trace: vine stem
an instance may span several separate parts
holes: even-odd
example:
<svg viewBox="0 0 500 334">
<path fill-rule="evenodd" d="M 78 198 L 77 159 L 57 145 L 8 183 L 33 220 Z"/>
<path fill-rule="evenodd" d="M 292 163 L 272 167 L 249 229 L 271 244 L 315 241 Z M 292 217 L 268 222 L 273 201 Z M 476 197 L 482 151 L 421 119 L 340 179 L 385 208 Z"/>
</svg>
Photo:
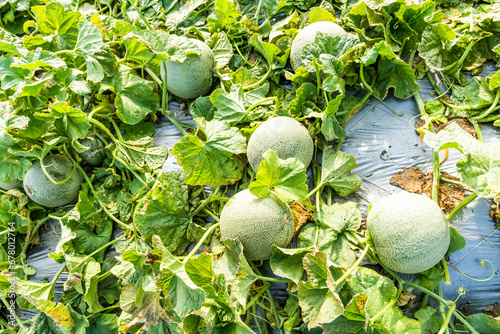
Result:
<svg viewBox="0 0 500 334">
<path fill-rule="evenodd" d="M 119 241 L 123 239 L 124 235 L 121 235 L 121 236 L 113 240 L 102 246 L 98 249 L 90 254 L 84 258 L 84 260 L 79 263 L 76 267 L 72 268 L 74 272 L 78 268 L 83 264 L 87 262 L 87 260 L 91 258 L 93 256 L 104 250 L 108 247 Z"/>
<path fill-rule="evenodd" d="M 13 314 L 17 323 L 20 326 L 18 327 L 26 328 L 21 321 L 17 315 L 16 312 L 12 312 L 15 314 Z M 8 310 L 9 308 L 9 304 L 7 300 L 3 297 L 1 299 L 4 304 L 7 308 Z"/>
<path fill-rule="evenodd" d="M 113 215 L 106 207 L 105 205 L 100 199 L 98 195 L 93 186 L 92 182 L 81 166 L 78 163 L 77 166 L 79 169 L 82 175 L 88 184 L 91 191 L 99 205 L 108 216 L 120 226 L 126 230 L 130 230 L 130 226 L 124 223 Z M 63 144 L 63 148 L 65 152 L 69 159 L 70 159 L 75 163 L 76 163 L 73 158 L 69 154 L 67 150 L 67 148 L 65 144 Z"/>
<path fill-rule="evenodd" d="M 403 285 L 401 284 L 400 283 L 395 297 L 385 306 L 383 310 L 382 310 L 376 315 L 372 318 L 371 317 L 370 321 L 372 324 L 374 322 L 388 310 L 395 305 L 399 298 L 403 290 Z"/>
<path fill-rule="evenodd" d="M 441 303 L 439 305 L 439 310 L 443 320 L 443 323 L 440 330 L 440 333 L 446 332 L 446 334 L 449 334 L 448 325 L 448 324 L 446 321 L 445 309 L 445 304 Z M 442 298 L 443 296 L 441 284 L 439 283 L 437 287 L 438 291 L 438 295 Z M 446 305 L 449 309 L 450 309 L 454 308 L 455 304 L 453 301 L 451 305 Z"/>
<path fill-rule="evenodd" d="M 270 63 L 268 63 L 269 68 L 266 74 L 257 82 L 253 84 L 242 88 L 243 91 L 248 90 L 255 88 L 259 86 L 268 78 L 271 73 L 272 69 L 272 64 Z"/>
<path fill-rule="evenodd" d="M 276 97 L 269 97 L 255 103 L 246 110 L 245 118 L 246 117 L 248 117 L 249 112 L 254 109 L 258 106 L 264 103 L 271 101 L 275 101 L 275 112 L 278 108 L 279 104 L 279 99 Z"/>
<path fill-rule="evenodd" d="M 360 256 L 354 264 L 354 265 L 349 268 L 339 279 L 335 281 L 335 285 L 337 286 L 350 275 L 351 275 L 354 270 L 359 266 L 361 262 L 364 258 L 370 249 L 371 248 L 370 244 L 367 244 L 365 248 L 361 254 L 360 255 Z"/>
<path fill-rule="evenodd" d="M 380 261 L 376 255 L 373 253 L 369 255 L 377 262 L 392 276 L 401 284 L 407 285 L 411 287 L 429 295 L 447 307 L 451 307 L 453 302 L 446 300 L 440 296 L 436 294 L 430 290 L 412 282 L 404 280 L 397 275 L 390 269 L 384 266 Z M 480 334 L 464 319 L 460 313 L 455 310 L 454 309 L 453 314 L 472 334 Z"/>
<path fill-rule="evenodd" d="M 320 182 L 317 187 L 312 190 L 306 197 L 305 199 L 304 197 L 304 201 L 306 200 L 313 195 L 319 191 L 324 185 L 324 184 Z"/>
<path fill-rule="evenodd" d="M 40 164 L 40 165 L 44 174 L 53 184 L 57 185 L 61 185 L 67 183 L 73 176 L 77 168 L 75 161 L 73 164 L 73 168 L 69 176 L 65 179 L 59 182 L 54 180 L 50 175 L 46 169 L 45 164 L 44 166 L 43 159 L 45 158 L 41 158 L 40 160 L 39 158 Z"/>
<path fill-rule="evenodd" d="M 432 195 L 432 199 L 439 207 L 439 195 L 440 177 L 439 151 L 433 149 L 433 174 Z"/>
<path fill-rule="evenodd" d="M 208 237 L 216 228 L 220 226 L 220 223 L 217 223 L 213 225 L 207 230 L 199 241 L 193 249 L 182 262 L 184 264 L 188 262 L 192 256 L 194 256 L 197 251 L 202 245 L 203 243 Z"/>
<path fill-rule="evenodd" d="M 458 204 L 446 218 L 449 221 L 453 220 L 458 213 L 460 211 L 479 196 L 477 192 L 474 192 L 470 195 L 464 200 Z"/>
<path fill-rule="evenodd" d="M 59 277 L 66 269 L 66 264 L 64 264 L 54 276 L 51 281 L 50 284 L 54 286 L 56 282 Z"/>
<path fill-rule="evenodd" d="M 268 295 L 270 305 L 278 327 L 279 332 L 282 334 L 284 334 L 283 330 L 282 329 L 279 325 L 279 318 L 272 296 L 271 292 L 267 289 L 266 291 L 267 297 Z M 251 261 L 250 264 L 254 270 L 258 275 L 259 279 L 265 278 L 268 279 L 267 277 L 263 277 L 257 267 Z M 286 280 L 289 282 L 290 282 L 290 280 Z"/>
<path fill-rule="evenodd" d="M 252 306 L 252 312 L 254 316 L 254 320 L 256 324 L 259 334 L 264 334 L 262 330 L 262 327 L 260 321 L 258 317 L 256 308 L 255 304 L 253 305 Z"/>
<path fill-rule="evenodd" d="M 475 120 L 479 120 L 484 118 L 490 114 L 495 109 L 497 105 L 500 100 L 500 88 L 497 92 L 494 100 L 490 107 L 484 112 L 479 115 L 471 117 L 471 119 Z"/>
<path fill-rule="evenodd" d="M 480 141 L 483 143 L 485 142 L 483 136 L 482 137 L 482 132 L 477 120 L 471 117 L 468 120 L 473 126 L 475 130 L 479 141 Z M 500 90 L 499 91 L 500 93 Z"/>
<path fill-rule="evenodd" d="M 248 310 L 248 308 L 252 307 L 253 304 L 264 294 L 266 290 L 270 288 L 271 284 L 270 283 L 266 283 L 260 290 L 257 294 L 253 296 L 251 300 L 247 303 L 246 307 Z"/>
<path fill-rule="evenodd" d="M 149 30 L 153 30 L 153 29 L 147 20 L 144 16 L 142 12 L 137 8 L 136 4 L 133 3 L 134 0 L 130 0 L 129 2 L 134 8 L 137 12 L 142 21 L 144 22 L 148 29 Z"/>
<path fill-rule="evenodd" d="M 446 259 L 443 257 L 441 261 L 444 271 L 445 276 L 444 277 L 444 281 L 445 285 L 451 285 L 451 281 L 448 268 Z"/>
</svg>

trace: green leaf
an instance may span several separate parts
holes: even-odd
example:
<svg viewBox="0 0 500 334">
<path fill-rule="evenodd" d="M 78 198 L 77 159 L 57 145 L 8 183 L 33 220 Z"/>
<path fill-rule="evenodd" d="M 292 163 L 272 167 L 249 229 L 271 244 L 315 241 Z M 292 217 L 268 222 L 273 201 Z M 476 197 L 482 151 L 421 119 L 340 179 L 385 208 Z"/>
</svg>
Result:
<svg viewBox="0 0 500 334">
<path fill-rule="evenodd" d="M 184 176 L 182 172 L 175 171 L 161 174 L 155 187 L 149 191 L 141 205 L 137 207 L 134 216 L 135 225 L 146 241 L 150 241 L 153 235 L 158 235 L 162 241 L 167 247 L 168 251 L 177 253 L 183 252 L 185 247 L 192 241 L 196 241 L 197 232 L 192 231 L 197 229 L 192 221 L 190 215 L 190 209 L 188 187 L 184 182 Z"/>
<path fill-rule="evenodd" d="M 151 137 L 144 137 L 137 140 L 120 141 L 116 143 L 116 148 L 113 152 L 113 155 L 124 161 L 131 167 L 142 172 L 151 172 L 162 167 L 168 155 L 167 147 L 161 146 L 154 147 L 154 139 Z"/>
<path fill-rule="evenodd" d="M 317 95 L 317 91 L 315 86 L 311 83 L 306 82 L 300 86 L 297 90 L 295 99 L 290 102 L 289 108 L 289 112 L 294 116 L 302 116 L 303 106 L 306 101 L 313 101 Z"/>
<path fill-rule="evenodd" d="M 359 293 L 354 296 L 348 304 L 345 309 L 344 316 L 345 317 L 350 320 L 357 321 L 365 322 L 367 320 L 367 316 L 365 311 L 365 307 L 366 303 L 368 297 L 364 293 Z"/>
<path fill-rule="evenodd" d="M 73 11 L 69 9 L 65 9 L 61 3 L 57 2 L 51 2 L 44 6 L 34 6 L 30 9 L 34 14 L 36 19 L 38 31 L 44 35 L 50 35 L 56 33 L 65 37 L 70 37 L 64 35 L 69 35 L 76 26 L 81 17 L 81 13 L 78 11 Z"/>
<path fill-rule="evenodd" d="M 421 308 L 415 313 L 415 317 L 419 322 L 421 326 L 422 333 L 431 334 L 438 333 L 441 327 L 441 323 L 442 319 L 435 314 L 436 310 L 428 305 L 426 308 Z"/>
<path fill-rule="evenodd" d="M 38 68 L 42 68 L 46 69 L 57 68 L 61 67 L 66 66 L 66 63 L 61 59 L 57 57 L 54 53 L 47 51 L 42 50 L 39 48 L 34 51 L 31 51 L 19 59 L 17 65 L 18 67 L 27 69 L 31 72 Z"/>
<path fill-rule="evenodd" d="M 117 315 L 110 313 L 105 314 L 101 313 L 102 314 L 96 314 L 89 318 L 89 327 L 92 328 L 92 334 L 101 334 L 118 333 L 118 319 Z"/>
<path fill-rule="evenodd" d="M 82 72 L 76 69 L 66 68 L 68 67 L 63 67 L 56 70 L 54 75 L 54 79 L 57 83 L 63 87 L 68 89 L 74 93 L 78 95 L 85 95 L 91 93 L 91 89 L 86 81 L 82 77 Z M 67 96 L 65 99 L 58 99 L 61 101 L 66 100 Z"/>
<path fill-rule="evenodd" d="M 83 279 L 85 283 L 85 290 L 84 300 L 88 305 L 91 313 L 97 313 L 101 312 L 104 308 L 99 302 L 99 297 L 98 284 L 100 279 L 99 274 L 101 271 L 101 267 L 98 262 L 92 261 L 87 264 L 85 269 Z"/>
<path fill-rule="evenodd" d="M 419 53 L 429 67 L 436 70 L 446 70 L 451 68 L 454 64 L 458 62 L 463 51 L 457 44 L 457 40 L 456 35 L 452 28 L 446 24 L 438 23 L 427 27 L 422 34 L 422 39 L 419 48 Z"/>
<path fill-rule="evenodd" d="M 145 80 L 134 74 L 127 68 L 122 66 L 116 72 L 113 77 L 105 79 L 102 83 L 98 93 L 101 94 L 105 91 L 109 90 L 116 94 L 115 101 L 115 105 L 117 109 L 117 116 L 125 123 L 135 125 L 145 118 L 148 114 L 157 110 L 159 100 L 159 96 L 153 91 L 153 83 Z"/>
<path fill-rule="evenodd" d="M 215 275 L 213 269 L 212 256 L 205 253 L 201 253 L 201 254 L 197 256 L 192 258 L 185 264 L 185 268 L 186 272 L 189 277 L 197 286 L 201 287 L 212 284 L 213 280 L 215 279 Z"/>
<path fill-rule="evenodd" d="M 453 148 L 465 154 L 463 158 L 457 162 L 457 168 L 462 177 L 463 183 L 467 185 L 474 190 L 481 196 L 485 197 L 492 196 L 496 196 L 500 191 L 500 146 L 496 145 L 482 143 L 460 127 L 457 123 L 452 123 L 437 133 L 425 132 L 424 141 L 430 146 L 436 150 L 440 150 L 449 148 Z"/>
<path fill-rule="evenodd" d="M 482 334 L 492 334 L 500 332 L 500 321 L 486 314 L 474 314 L 467 317 L 467 322 L 477 331 Z"/>
<path fill-rule="evenodd" d="M 23 180 L 24 176 L 27 171 L 32 165 L 31 161 L 26 158 L 15 159 L 9 158 L 0 161 L 0 181 L 6 183 L 14 182 L 16 180 Z"/>
<path fill-rule="evenodd" d="M 306 197 L 308 192 L 306 170 L 302 162 L 295 158 L 291 158 L 284 160 L 280 159 L 275 151 L 269 150 L 262 155 L 264 159 L 260 164 L 259 169 L 256 176 L 256 180 L 250 184 L 249 188 L 253 195 L 260 197 L 268 197 L 271 193 L 273 189 L 278 198 L 285 203 L 293 201 L 301 201 Z"/>
<path fill-rule="evenodd" d="M 57 324 L 57 330 L 62 333 L 66 333 L 71 334 L 75 332 L 75 321 L 73 317 L 69 308 L 64 305 L 60 303 L 55 303 L 51 301 L 40 298 L 37 298 L 20 294 L 20 295 L 28 300 L 35 308 L 49 317 Z"/>
<path fill-rule="evenodd" d="M 226 278 L 228 283 L 231 284 L 231 291 L 230 295 L 232 300 L 236 301 L 242 310 L 246 310 L 248 296 L 253 284 L 257 279 L 256 275 L 250 266 L 243 253 L 243 247 L 240 241 L 235 239 L 224 239 L 225 250 L 224 255 L 214 263 L 214 268 L 216 275 L 223 274 Z"/>
<path fill-rule="evenodd" d="M 339 334 L 350 333 L 361 334 L 366 333 L 365 327 L 366 327 L 365 321 L 361 322 L 362 321 L 356 321 L 350 320 L 343 316 L 339 316 L 341 317 L 336 318 L 333 322 L 323 325 L 324 333 L 327 334 L 335 334 L 333 333 Z"/>
<path fill-rule="evenodd" d="M 449 225 L 450 233 L 450 245 L 448 250 L 447 253 L 449 255 L 459 250 L 463 249 L 466 245 L 466 241 L 464 237 L 456 231 L 456 229 L 450 226 Z"/>
<path fill-rule="evenodd" d="M 360 225 L 361 221 L 361 215 L 355 203 L 348 202 L 343 204 L 337 203 L 331 206 L 321 205 L 314 215 L 316 225 L 310 224 L 305 226 L 299 235 L 298 244 L 299 247 L 309 247 L 314 245 L 311 244 L 316 237 L 316 229 L 318 229 L 318 237 L 317 246 L 319 250 L 327 253 L 330 261 L 346 269 L 352 266 L 356 259 L 354 252 L 351 248 L 349 241 L 356 242 L 355 237 L 356 232 Z"/>
<path fill-rule="evenodd" d="M 291 279 L 294 283 L 298 284 L 302 279 L 305 272 L 303 264 L 303 260 L 306 255 L 314 252 L 314 248 L 299 248 L 289 249 L 277 247 L 273 245 L 271 248 L 272 252 L 272 256 L 270 260 L 270 265 L 274 273 L 279 276 L 285 277 Z"/>
<path fill-rule="evenodd" d="M 28 81 L 27 77 L 29 76 L 30 72 L 28 69 L 21 68 L 19 67 L 15 67 L 16 62 L 15 58 L 11 55 L 7 55 L 6 57 L 0 55 L 0 72 L 1 86 L 2 90 L 6 90 L 12 88 L 16 90 L 21 90 L 22 88 Z"/>
<path fill-rule="evenodd" d="M 87 135 L 90 126 L 87 115 L 85 112 L 70 106 L 65 102 L 56 102 L 49 107 L 50 114 L 55 118 L 54 125 L 60 135 L 66 136 L 72 140 L 77 139 L 84 139 Z"/>
<path fill-rule="evenodd" d="M 315 7 L 314 9 L 313 7 L 309 14 L 309 24 L 314 23 L 320 21 L 328 21 L 336 23 L 337 21 L 332 13 L 325 9 L 320 7 Z"/>
<path fill-rule="evenodd" d="M 336 191 L 339 196 L 346 196 L 358 190 L 361 185 L 361 181 L 360 177 L 354 174 L 351 174 L 351 170 L 357 166 L 354 157 L 350 154 L 339 151 L 335 152 L 330 148 L 326 147 L 323 153 L 321 177 L 321 183 L 331 186 Z"/>
<path fill-rule="evenodd" d="M 93 55 L 101 50 L 104 46 L 102 34 L 100 30 L 92 23 L 88 21 L 84 20 L 80 25 L 78 29 L 78 33 L 77 42 L 74 50 L 84 55 Z"/>
<path fill-rule="evenodd" d="M 220 88 L 214 90 L 210 96 L 210 100 L 213 105 L 217 109 L 214 115 L 214 119 L 221 121 L 226 121 L 232 125 L 236 124 L 244 119 L 246 114 L 246 109 L 244 105 L 243 92 L 241 85 L 233 85 L 229 93 L 227 93 L 224 89 Z"/>
<path fill-rule="evenodd" d="M 205 136 L 205 141 L 194 135 L 185 136 L 169 151 L 174 155 L 186 174 L 186 183 L 193 185 L 210 185 L 214 186 L 230 184 L 238 180 L 242 177 L 242 171 L 243 167 L 241 163 L 235 155 L 246 153 L 246 139 L 237 128 L 231 127 L 228 123 L 215 120 L 208 122 L 201 119 L 196 119 L 199 127 Z"/>
<path fill-rule="evenodd" d="M 230 41 L 225 32 L 219 33 L 214 33 L 212 37 L 213 43 L 211 46 L 212 51 L 214 55 L 215 61 L 215 68 L 222 68 L 227 65 L 233 56 L 234 53 L 232 45 Z"/>
<path fill-rule="evenodd" d="M 154 56 L 154 54 L 149 48 L 146 42 L 142 41 L 138 36 L 132 34 L 128 34 L 123 37 L 123 45 L 125 46 L 126 52 L 123 60 L 135 62 L 141 64 L 148 62 L 150 58 Z"/>
<path fill-rule="evenodd" d="M 169 34 L 167 32 L 159 30 L 143 30 L 136 33 L 144 40 L 145 40 L 150 47 L 156 54 L 159 59 L 164 60 L 168 60 L 181 63 L 190 56 L 197 56 L 201 54 L 201 50 L 199 46 L 188 38 Z"/>
<path fill-rule="evenodd" d="M 384 311 L 380 318 L 381 324 L 386 327 L 393 333 L 397 333 L 420 334 L 420 324 L 415 320 L 404 317 L 400 309 L 394 305 L 386 311 L 385 308 L 391 301 L 397 297 L 397 290 L 392 282 L 389 278 L 382 276 L 370 269 L 362 267 L 358 267 L 355 272 L 351 275 L 347 281 L 347 285 L 352 295 L 359 294 L 365 294 L 368 298 L 365 307 L 366 314 L 371 318 L 375 317 L 379 312 Z"/>
<path fill-rule="evenodd" d="M 262 41 L 260 36 L 257 34 L 253 34 L 251 38 L 250 39 L 250 43 L 254 46 L 256 51 L 257 51 L 267 60 L 268 64 L 272 65 L 275 58 L 281 51 L 276 45 L 265 42 Z M 286 64 L 283 64 L 280 58 L 276 58 L 278 61 L 279 59 L 283 66 Z"/>
<path fill-rule="evenodd" d="M 309 329 L 315 328 L 322 324 L 331 322 L 343 314 L 344 310 L 340 297 L 329 289 L 324 287 L 318 287 L 308 282 L 301 282 L 299 285 L 298 292 L 299 304 L 302 310 L 302 316 L 304 321 Z"/>
<path fill-rule="evenodd" d="M 493 76 L 490 79 L 489 86 L 491 90 L 496 89 L 500 87 L 500 70 L 496 72 L 495 72 Z"/>
</svg>

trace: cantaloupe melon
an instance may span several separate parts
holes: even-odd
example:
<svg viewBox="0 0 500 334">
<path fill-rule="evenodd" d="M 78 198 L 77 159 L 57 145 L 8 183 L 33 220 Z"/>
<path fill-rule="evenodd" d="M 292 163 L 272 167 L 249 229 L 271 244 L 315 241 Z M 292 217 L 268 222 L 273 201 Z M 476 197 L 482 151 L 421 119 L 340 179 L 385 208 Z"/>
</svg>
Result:
<svg viewBox="0 0 500 334">
<path fill-rule="evenodd" d="M 287 204 L 280 201 L 273 192 L 268 198 L 259 198 L 255 196 L 247 189 L 239 192 L 228 201 L 221 212 L 220 221 L 220 228 L 222 239 L 226 239 L 231 238 L 240 240 L 244 248 L 244 255 L 249 260 L 265 260 L 270 258 L 272 254 L 271 250 L 271 246 L 286 247 L 290 242 L 293 236 L 294 230 L 294 220 L 291 210 Z"/>
<path fill-rule="evenodd" d="M 302 162 L 307 169 L 311 161 L 314 153 L 314 143 L 307 129 L 301 123 L 290 117 L 279 116 L 268 120 L 262 123 L 255 131 L 250 138 L 247 148 L 247 157 L 252 169 L 257 173 L 260 163 L 263 159 L 262 155 L 268 150 L 271 149 L 277 152 L 279 158 L 285 160 L 292 157 L 296 158 Z"/>
<path fill-rule="evenodd" d="M 298 67 L 303 66 L 301 59 L 302 48 L 306 45 L 314 42 L 316 34 L 319 32 L 325 33 L 333 37 L 346 33 L 342 27 L 335 23 L 327 21 L 319 21 L 309 25 L 305 27 L 297 34 L 292 43 L 290 56 L 291 60 L 291 64 L 295 72 Z"/>
<path fill-rule="evenodd" d="M 80 153 L 79 154 L 82 159 L 91 165 L 95 166 L 99 165 L 103 161 L 106 156 L 104 150 L 104 146 L 102 142 L 94 137 L 88 137 L 80 141 L 80 144 L 86 147 L 90 147 L 88 149 Z"/>
<path fill-rule="evenodd" d="M 61 184 L 54 184 L 44 173 L 41 166 L 40 160 L 37 160 L 26 173 L 23 181 L 24 189 L 29 198 L 36 203 L 46 207 L 59 207 L 70 203 L 76 199 L 78 195 L 82 181 L 82 176 L 78 168 L 68 182 Z M 61 155 L 53 155 L 44 157 L 43 163 L 47 172 L 54 181 L 59 182 L 63 181 L 71 175 L 73 168 L 73 164 L 71 160 L 65 156 Z"/>
<path fill-rule="evenodd" d="M 406 193 L 399 193 L 387 197 L 373 204 L 367 218 L 367 227 L 373 240 L 374 245 L 381 262 L 389 268 L 397 272 L 410 274 L 422 272 L 436 265 L 444 256 L 449 248 L 450 236 L 447 220 L 438 205 L 430 199 L 422 195 Z"/>
<path fill-rule="evenodd" d="M 172 61 L 166 61 L 167 77 L 167 89 L 175 96 L 185 99 L 194 99 L 206 94 L 210 91 L 213 82 L 212 73 L 215 64 L 215 60 L 213 52 L 205 43 L 195 39 L 189 39 L 201 48 L 201 55 L 189 55 L 187 59 L 180 63 Z"/>
</svg>

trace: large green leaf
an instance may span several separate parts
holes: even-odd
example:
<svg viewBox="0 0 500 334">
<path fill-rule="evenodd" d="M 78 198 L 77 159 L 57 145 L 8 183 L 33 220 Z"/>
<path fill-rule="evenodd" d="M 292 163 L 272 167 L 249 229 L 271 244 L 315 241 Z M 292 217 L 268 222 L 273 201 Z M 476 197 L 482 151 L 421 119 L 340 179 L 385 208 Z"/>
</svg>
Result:
<svg viewBox="0 0 500 334">
<path fill-rule="evenodd" d="M 290 158 L 286 160 L 280 159 L 275 151 L 268 149 L 263 155 L 264 160 L 260 163 L 259 169 L 256 176 L 256 180 L 250 184 L 249 188 L 253 195 L 260 197 L 268 197 L 273 189 L 278 198 L 285 203 L 293 201 L 301 201 L 307 196 L 308 188 L 306 184 L 307 179 L 306 170 L 302 162 L 295 158 Z"/>
<path fill-rule="evenodd" d="M 51 115 L 55 118 L 54 122 L 57 132 L 61 135 L 66 136 L 72 140 L 77 139 L 84 139 L 87 135 L 88 130 L 91 128 L 88 119 L 87 114 L 80 110 L 70 106 L 65 102 L 58 102 L 51 105 L 49 108 Z"/>
<path fill-rule="evenodd" d="M 298 290 L 299 304 L 302 310 L 303 321 L 306 323 L 309 329 L 317 327 L 322 324 L 331 322 L 343 314 L 344 310 L 342 303 L 339 296 L 326 287 L 318 287 L 308 282 L 300 282 Z"/>
<path fill-rule="evenodd" d="M 145 80 L 134 74 L 127 68 L 122 66 L 114 73 L 113 77 L 105 79 L 102 83 L 99 92 L 101 95 L 104 91 L 109 90 L 116 94 L 115 101 L 115 105 L 117 109 L 117 115 L 124 123 L 131 124 L 136 124 L 145 118 L 148 114 L 157 110 L 159 100 L 159 96 L 153 91 L 153 83 Z"/>
<path fill-rule="evenodd" d="M 246 109 L 244 105 L 243 91 L 241 85 L 233 85 L 229 93 L 227 93 L 224 89 L 220 88 L 214 90 L 210 96 L 210 100 L 217 110 L 216 110 L 214 115 L 214 119 L 228 122 L 233 125 L 241 121 L 245 118 L 246 113 Z"/>
<path fill-rule="evenodd" d="M 134 222 L 137 228 L 145 239 L 149 242 L 153 235 L 158 235 L 167 248 L 171 252 L 182 252 L 189 242 L 198 240 L 196 238 L 202 228 L 196 227 L 190 216 L 190 208 L 188 187 L 184 182 L 184 176 L 182 172 L 175 171 L 161 174 L 155 187 L 148 192 L 141 205 L 137 207 L 134 217 Z"/>
<path fill-rule="evenodd" d="M 337 203 L 331 206 L 321 204 L 318 210 L 315 212 L 314 217 L 316 224 L 309 224 L 305 226 L 299 235 L 298 247 L 308 247 L 313 246 L 312 243 L 316 238 L 316 230 L 318 230 L 317 246 L 319 250 L 327 253 L 330 261 L 344 268 L 348 268 L 352 266 L 356 259 L 354 252 L 351 248 L 351 243 L 356 242 L 355 237 L 356 232 L 360 225 L 361 221 L 361 215 L 355 203 L 349 202 L 342 204 Z"/>
<path fill-rule="evenodd" d="M 214 263 L 214 270 L 217 275 L 223 274 L 226 278 L 228 283 L 231 284 L 231 291 L 230 293 L 231 299 L 238 303 L 239 307 L 243 310 L 245 310 L 249 293 L 253 284 L 257 279 L 256 275 L 250 266 L 243 253 L 243 247 L 240 241 L 235 239 L 224 239 L 225 250 L 224 255 Z"/>
<path fill-rule="evenodd" d="M 154 139 L 151 137 L 144 137 L 137 140 L 121 141 L 116 143 L 116 148 L 113 152 L 113 155 L 117 157 L 126 163 L 131 167 L 142 172 L 151 172 L 162 167 L 168 155 L 167 147 L 161 146 L 154 146 Z"/>
<path fill-rule="evenodd" d="M 241 161 L 234 155 L 246 153 L 246 139 L 237 128 L 231 127 L 228 123 L 215 120 L 208 122 L 201 119 L 196 119 L 199 127 L 203 132 L 206 139 L 203 140 L 196 136 L 192 135 L 185 136 L 169 151 L 174 155 L 186 174 L 186 183 L 193 185 L 209 185 L 216 186 L 234 183 L 242 177 L 242 171 L 243 167 Z"/>
<path fill-rule="evenodd" d="M 270 262 L 271 267 L 274 273 L 280 276 L 285 277 L 291 279 L 294 283 L 298 284 L 302 279 L 305 272 L 305 269 L 303 265 L 303 260 L 306 255 L 312 253 L 315 249 L 311 247 L 309 248 L 297 248 L 291 249 L 281 248 L 274 246 L 271 246 L 272 252 L 272 256 Z"/>
<path fill-rule="evenodd" d="M 335 152 L 330 148 L 326 147 L 323 153 L 321 177 L 321 183 L 329 185 L 336 191 L 339 196 L 346 196 L 358 190 L 361 185 L 361 181 L 360 177 L 354 174 L 351 174 L 351 170 L 357 166 L 354 157 L 350 154 L 339 151 Z"/>
<path fill-rule="evenodd" d="M 454 122 L 437 133 L 425 132 L 424 141 L 435 150 L 439 150 L 455 148 L 466 156 L 457 162 L 457 168 L 462 177 L 463 183 L 475 190 L 479 195 L 484 197 L 495 196 L 500 192 L 500 145 L 486 144 L 476 139 Z"/>
<path fill-rule="evenodd" d="M 421 328 L 419 323 L 415 320 L 404 317 L 401 310 L 397 306 L 393 306 L 388 309 L 384 308 L 397 297 L 397 290 L 392 281 L 388 278 L 379 274 L 372 270 L 364 267 L 359 267 L 347 281 L 347 285 L 352 295 L 363 294 L 367 296 L 365 307 L 366 314 L 371 318 L 375 317 L 379 312 L 384 311 L 379 320 L 381 324 L 389 329 L 393 333 L 421 334 Z"/>
</svg>

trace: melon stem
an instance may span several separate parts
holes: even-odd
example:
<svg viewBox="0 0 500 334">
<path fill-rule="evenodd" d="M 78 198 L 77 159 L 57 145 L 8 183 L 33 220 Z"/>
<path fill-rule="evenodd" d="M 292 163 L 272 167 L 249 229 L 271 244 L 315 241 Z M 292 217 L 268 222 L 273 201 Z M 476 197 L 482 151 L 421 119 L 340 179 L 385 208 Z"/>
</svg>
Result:
<svg viewBox="0 0 500 334">
<path fill-rule="evenodd" d="M 348 278 L 352 273 L 360 264 L 364 258 L 367 254 L 370 249 L 370 244 L 367 244 L 365 248 L 358 259 L 354 264 L 354 265 L 347 270 L 339 279 L 335 281 L 335 286 L 338 286 L 344 280 Z"/>
<path fill-rule="evenodd" d="M 182 262 L 184 264 L 188 262 L 191 258 L 191 257 L 195 255 L 195 254 L 198 250 L 203 244 L 208 237 L 216 228 L 220 226 L 220 223 L 217 223 L 213 225 L 207 230 L 199 241 L 193 249 Z"/>
</svg>

